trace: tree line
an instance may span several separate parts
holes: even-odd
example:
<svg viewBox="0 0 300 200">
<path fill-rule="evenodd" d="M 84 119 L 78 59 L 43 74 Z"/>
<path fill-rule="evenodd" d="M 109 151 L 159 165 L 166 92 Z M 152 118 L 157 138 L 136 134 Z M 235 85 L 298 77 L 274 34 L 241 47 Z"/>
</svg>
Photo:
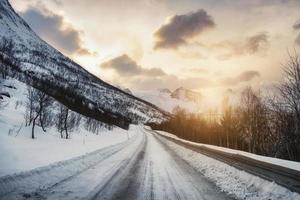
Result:
<svg viewBox="0 0 300 200">
<path fill-rule="evenodd" d="M 26 105 L 26 111 L 24 116 L 25 120 L 25 126 L 32 126 L 31 137 L 33 139 L 35 139 L 35 127 L 39 125 L 45 133 L 47 128 L 55 126 L 60 135 L 61 138 L 70 139 L 70 134 L 75 130 L 82 124 L 85 129 L 95 134 L 99 134 L 100 131 L 104 129 L 112 129 L 112 126 L 103 123 L 97 120 L 83 116 L 82 115 L 71 110 L 67 107 L 41 91 L 31 87 L 28 87 L 26 97 L 27 97 L 25 107 Z"/>
<path fill-rule="evenodd" d="M 276 94 L 268 97 L 264 96 L 261 91 L 256 91 L 250 87 L 245 88 L 241 93 L 239 103 L 235 105 L 230 104 L 228 98 L 224 98 L 222 105 L 222 113 L 220 117 L 216 117 L 216 112 L 212 111 L 207 114 L 192 114 L 187 112 L 179 107 L 174 110 L 174 114 L 172 118 L 159 124 L 149 124 L 154 129 L 166 131 L 174 134 L 181 138 L 196 142 L 215 145 L 249 152 L 261 155 L 287 159 L 296 161 L 300 161 L 300 57 L 296 54 L 292 56 L 289 54 L 289 59 L 283 67 L 284 79 L 276 88 Z"/>
<path fill-rule="evenodd" d="M 91 118 L 82 115 L 69 109 L 69 108 L 57 101 L 55 99 L 41 91 L 29 86 L 28 85 L 26 93 L 26 99 L 20 100 L 16 102 L 16 109 L 21 105 L 25 105 L 25 111 L 24 116 L 25 126 L 31 127 L 31 138 L 35 140 L 36 136 L 35 131 L 37 126 L 41 128 L 44 133 L 46 133 L 48 128 L 55 127 L 61 138 L 66 139 L 71 139 L 71 133 L 77 130 L 81 126 L 91 133 L 98 135 L 100 131 L 104 129 L 111 130 L 113 126 Z M 0 111 L 6 105 L 4 100 L 0 97 Z M 0 80 L 0 84 L 4 81 L 3 76 Z M 22 124 L 20 128 L 22 128 Z M 1 89 L 0 92 L 1 95 Z"/>
</svg>

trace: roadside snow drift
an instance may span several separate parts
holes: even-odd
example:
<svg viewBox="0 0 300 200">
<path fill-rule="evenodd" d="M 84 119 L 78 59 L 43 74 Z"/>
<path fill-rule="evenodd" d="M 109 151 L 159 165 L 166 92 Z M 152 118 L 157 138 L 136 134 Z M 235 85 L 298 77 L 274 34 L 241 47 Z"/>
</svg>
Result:
<svg viewBox="0 0 300 200">
<path fill-rule="evenodd" d="M 206 177 L 212 181 L 223 191 L 229 194 L 237 199 L 258 200 L 266 200 L 273 199 L 271 200 L 290 199 L 300 199 L 300 194 L 291 191 L 273 182 L 268 181 L 243 171 L 224 163 L 204 155 L 188 149 L 181 146 L 172 142 L 165 138 L 161 137 L 161 141 L 162 141 L 174 151 L 178 156 L 182 158 Z M 164 132 L 160 132 L 159 134 L 171 136 L 171 134 Z"/>
<path fill-rule="evenodd" d="M 275 158 L 264 156 L 257 155 L 252 153 L 249 153 L 244 151 L 236 150 L 228 148 L 205 144 L 192 142 L 187 140 L 182 139 L 178 137 L 177 136 L 164 131 L 155 131 L 162 135 L 181 141 L 187 144 L 192 144 L 196 146 L 202 146 L 208 148 L 217 150 L 225 152 L 232 154 L 241 155 L 260 161 L 280 166 L 291 169 L 296 170 L 300 172 L 300 163 L 298 162 L 286 160 Z"/>
</svg>

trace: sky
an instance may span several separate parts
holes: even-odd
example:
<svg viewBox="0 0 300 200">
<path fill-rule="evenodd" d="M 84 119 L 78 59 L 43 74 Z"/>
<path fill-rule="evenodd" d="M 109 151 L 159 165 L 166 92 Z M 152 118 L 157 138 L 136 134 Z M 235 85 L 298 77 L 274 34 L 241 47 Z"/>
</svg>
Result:
<svg viewBox="0 0 300 200">
<path fill-rule="evenodd" d="M 144 91 L 165 88 L 173 90 L 181 86 L 215 98 L 224 91 L 237 91 L 248 85 L 258 88 L 266 88 L 283 79 L 282 66 L 286 61 L 289 52 L 300 51 L 300 0 L 294 0 L 131 0 L 31 0 L 10 0 L 13 7 L 43 39 L 80 64 L 88 70 L 109 83 L 136 91 Z"/>
</svg>

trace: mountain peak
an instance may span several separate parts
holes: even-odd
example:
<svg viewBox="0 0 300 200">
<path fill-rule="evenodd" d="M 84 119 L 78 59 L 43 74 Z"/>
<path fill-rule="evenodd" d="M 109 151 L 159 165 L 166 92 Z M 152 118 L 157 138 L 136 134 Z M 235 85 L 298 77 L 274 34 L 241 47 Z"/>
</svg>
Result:
<svg viewBox="0 0 300 200">
<path fill-rule="evenodd" d="M 202 95 L 200 93 L 192 91 L 192 90 L 187 89 L 183 87 L 180 87 L 178 88 L 171 93 L 171 97 L 177 99 L 192 101 L 196 103 L 200 103 L 202 99 Z"/>
<path fill-rule="evenodd" d="M 186 89 L 182 86 L 176 89 L 177 90 L 188 90 Z"/>
<path fill-rule="evenodd" d="M 162 93 L 171 94 L 172 92 L 167 88 L 162 88 L 164 89 L 160 89 L 159 92 Z"/>
</svg>

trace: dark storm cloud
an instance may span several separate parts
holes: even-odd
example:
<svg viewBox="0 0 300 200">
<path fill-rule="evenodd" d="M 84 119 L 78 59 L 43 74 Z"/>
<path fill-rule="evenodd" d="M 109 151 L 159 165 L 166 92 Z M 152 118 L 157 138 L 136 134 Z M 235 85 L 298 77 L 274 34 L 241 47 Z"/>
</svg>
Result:
<svg viewBox="0 0 300 200">
<path fill-rule="evenodd" d="M 235 85 L 243 82 L 247 82 L 252 80 L 253 78 L 261 76 L 259 75 L 261 74 L 257 71 L 249 70 L 251 71 L 247 71 L 243 72 L 237 76 L 235 77 L 226 78 L 220 81 L 221 84 L 224 85 Z"/>
<path fill-rule="evenodd" d="M 121 76 L 135 76 L 139 75 L 150 76 L 156 77 L 154 76 L 161 76 L 165 75 L 165 72 L 159 68 L 152 68 L 148 69 L 144 68 L 139 65 L 127 55 L 125 53 L 124 55 L 114 58 L 102 64 L 101 65 L 100 67 L 104 69 L 112 69 L 116 72 Z"/>
<path fill-rule="evenodd" d="M 35 8 L 30 8 L 22 13 L 22 17 L 26 20 L 33 30 L 39 35 L 54 46 L 66 53 L 71 54 L 75 53 L 82 54 L 91 54 L 87 49 L 83 48 L 81 43 L 80 32 L 72 27 L 64 24 L 64 20 L 62 16 L 57 15 L 46 10 L 47 13 L 45 14 L 45 10 L 41 11 Z"/>
<path fill-rule="evenodd" d="M 154 34 L 157 40 L 155 46 L 156 49 L 161 48 L 176 48 L 181 45 L 186 43 L 188 39 L 193 37 L 199 34 L 208 29 L 213 28 L 215 24 L 211 16 L 209 16 L 205 10 L 199 9 L 198 11 L 189 13 L 184 15 L 177 15 L 173 16 L 167 24 L 161 26 Z"/>
</svg>

